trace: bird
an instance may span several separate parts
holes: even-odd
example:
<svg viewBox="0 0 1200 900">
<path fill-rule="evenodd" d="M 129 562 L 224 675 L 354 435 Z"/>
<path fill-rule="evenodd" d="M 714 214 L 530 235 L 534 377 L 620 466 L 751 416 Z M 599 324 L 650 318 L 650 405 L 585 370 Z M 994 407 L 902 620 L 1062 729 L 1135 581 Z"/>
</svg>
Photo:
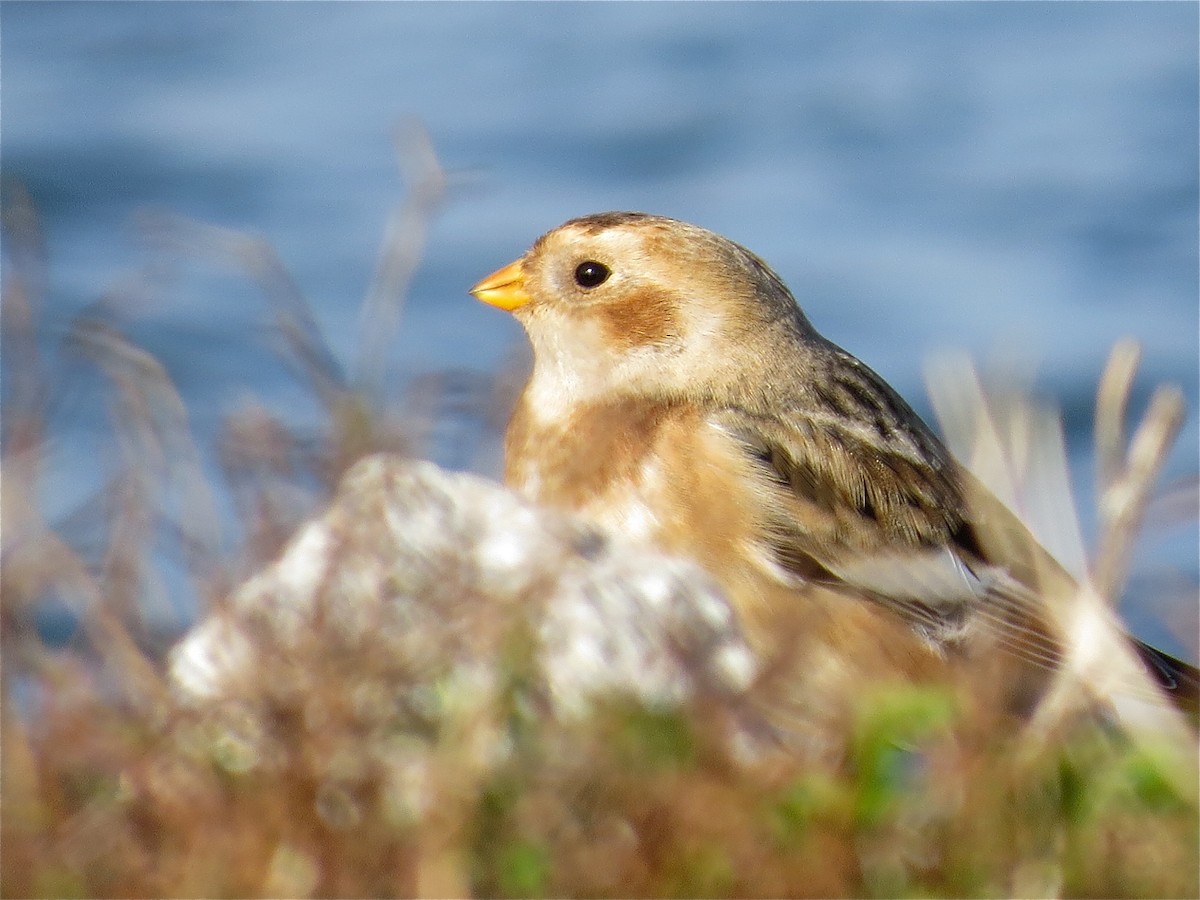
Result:
<svg viewBox="0 0 1200 900">
<path fill-rule="evenodd" d="M 856 682 L 885 676 L 921 681 L 973 669 L 980 684 L 996 688 L 1005 708 L 1025 716 L 1045 693 L 1066 652 L 1067 638 L 1043 602 L 1047 592 L 1076 590 L 1076 582 L 1025 530 L 1020 521 L 959 464 L 929 426 L 877 373 L 816 331 L 780 277 L 756 254 L 719 234 L 676 219 L 637 212 L 605 212 L 575 218 L 539 237 L 519 259 L 481 280 L 469 291 L 481 301 L 511 312 L 525 330 L 533 352 L 532 370 L 509 420 L 504 443 L 504 480 L 533 503 L 577 513 L 628 538 L 697 560 L 721 584 L 755 644 L 773 659 L 800 645 L 808 683 L 835 680 L 852 693 Z M 1199 681 L 1195 668 L 1121 632 L 1134 659 L 1179 708 L 1195 715 Z"/>
</svg>

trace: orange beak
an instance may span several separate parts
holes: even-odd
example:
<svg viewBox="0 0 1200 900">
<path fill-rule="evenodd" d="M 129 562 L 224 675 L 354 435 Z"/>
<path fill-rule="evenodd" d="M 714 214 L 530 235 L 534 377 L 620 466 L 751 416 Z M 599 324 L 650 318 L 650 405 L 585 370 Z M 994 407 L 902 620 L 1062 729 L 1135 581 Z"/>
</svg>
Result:
<svg viewBox="0 0 1200 900">
<path fill-rule="evenodd" d="M 512 311 L 530 302 L 531 298 L 524 288 L 524 275 L 521 260 L 518 260 L 493 273 L 471 288 L 470 293 L 478 299 L 482 301 L 505 310 Z"/>
</svg>

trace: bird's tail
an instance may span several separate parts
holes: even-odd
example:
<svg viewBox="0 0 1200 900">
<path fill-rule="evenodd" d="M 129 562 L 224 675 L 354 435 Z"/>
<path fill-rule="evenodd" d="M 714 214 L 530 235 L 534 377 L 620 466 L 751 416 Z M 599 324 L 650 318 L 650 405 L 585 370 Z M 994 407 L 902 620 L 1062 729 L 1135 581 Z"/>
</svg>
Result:
<svg viewBox="0 0 1200 900">
<path fill-rule="evenodd" d="M 1131 638 L 1131 642 L 1136 652 L 1157 684 L 1161 687 L 1177 708 L 1191 718 L 1193 722 L 1200 718 L 1200 670 L 1157 649 L 1139 640 Z"/>
</svg>

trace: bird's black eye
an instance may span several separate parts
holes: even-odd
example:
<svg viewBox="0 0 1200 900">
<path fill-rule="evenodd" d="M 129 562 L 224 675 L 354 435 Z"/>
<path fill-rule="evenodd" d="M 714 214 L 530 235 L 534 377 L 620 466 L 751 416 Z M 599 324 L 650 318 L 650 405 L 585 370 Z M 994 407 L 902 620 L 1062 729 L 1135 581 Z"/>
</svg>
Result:
<svg viewBox="0 0 1200 900">
<path fill-rule="evenodd" d="M 589 289 L 596 287 L 606 281 L 611 273 L 610 269 L 601 263 L 591 260 L 580 263 L 576 268 L 574 274 L 576 283 L 581 287 Z"/>
</svg>

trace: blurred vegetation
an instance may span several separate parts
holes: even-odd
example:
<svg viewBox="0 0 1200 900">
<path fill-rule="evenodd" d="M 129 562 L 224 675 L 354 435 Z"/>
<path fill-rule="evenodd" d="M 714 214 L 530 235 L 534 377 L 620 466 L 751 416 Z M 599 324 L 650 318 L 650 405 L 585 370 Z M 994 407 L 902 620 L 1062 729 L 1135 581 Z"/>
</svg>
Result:
<svg viewBox="0 0 1200 900">
<path fill-rule="evenodd" d="M 1195 799 L 1181 797 L 1148 753 L 1097 732 L 1029 758 L 1010 737 L 972 743 L 955 737 L 953 708 L 927 691 L 897 689 L 863 701 L 839 764 L 817 764 L 779 754 L 750 761 L 738 758 L 710 732 L 702 709 L 653 710 L 617 698 L 570 725 L 530 713 L 514 692 L 511 709 L 492 711 L 511 725 L 487 766 L 466 757 L 475 710 L 450 706 L 393 717 L 384 736 L 366 728 L 330 670 L 329 694 L 272 709 L 270 759 L 254 753 L 252 741 L 162 705 L 113 699 L 77 659 L 43 659 L 36 701 L 19 717 L 7 696 L 4 724 L 4 896 L 759 896 L 1195 896 L 1197 831 Z M 390 755 L 355 752 L 362 746 L 390 748 Z"/>
<path fill-rule="evenodd" d="M 484 709 L 452 685 L 389 658 L 317 650 L 308 660 L 328 689 L 313 697 L 269 696 L 239 731 L 236 700 L 215 717 L 172 700 L 162 651 L 145 624 L 143 599 L 153 590 L 155 555 L 165 528 L 186 551 L 193 588 L 213 608 L 244 575 L 269 560 L 354 460 L 379 448 L 418 453 L 438 387 L 429 380 L 401 413 L 380 406 L 381 344 L 367 348 L 354 378 L 344 377 L 316 333 L 302 299 L 265 244 L 181 223 L 155 222 L 156 240 L 238 262 L 262 285 L 276 315 L 284 350 L 328 414 L 320 433 L 300 434 L 260 407 L 232 416 L 221 438 L 221 458 L 245 542 L 224 550 L 210 485 L 197 462 L 182 402 L 163 369 L 99 309 L 86 310 L 65 340 L 107 377 L 117 455 L 105 500 L 101 549 L 84 555 L 38 512 L 47 416 L 57 386 L 40 355 L 37 324 L 47 276 L 33 205 L 10 189 L 5 209 L 2 641 L 3 673 L 0 894 L 11 897 L 166 896 L 987 896 L 1196 897 L 1199 891 L 1197 801 L 1164 775 L 1153 746 L 1101 728 L 1078 728 L 1032 751 L 1023 735 L 1000 731 L 949 692 L 895 684 L 868 691 L 821 758 L 741 745 L 720 727 L 701 698 L 677 708 L 651 708 L 614 695 L 577 720 L 556 719 L 539 704 L 526 644 L 518 641 L 492 676 L 505 686 Z M 441 171 L 422 156 L 371 295 L 382 335 L 393 326 L 427 218 L 441 197 Z M 82 624 L 82 634 L 64 646 L 47 642 L 36 617 L 48 599 L 67 604 Z M 380 696 L 347 695 L 341 688 L 346 666 L 377 676 Z M 473 399 L 492 416 L 507 388 Z"/>
</svg>

